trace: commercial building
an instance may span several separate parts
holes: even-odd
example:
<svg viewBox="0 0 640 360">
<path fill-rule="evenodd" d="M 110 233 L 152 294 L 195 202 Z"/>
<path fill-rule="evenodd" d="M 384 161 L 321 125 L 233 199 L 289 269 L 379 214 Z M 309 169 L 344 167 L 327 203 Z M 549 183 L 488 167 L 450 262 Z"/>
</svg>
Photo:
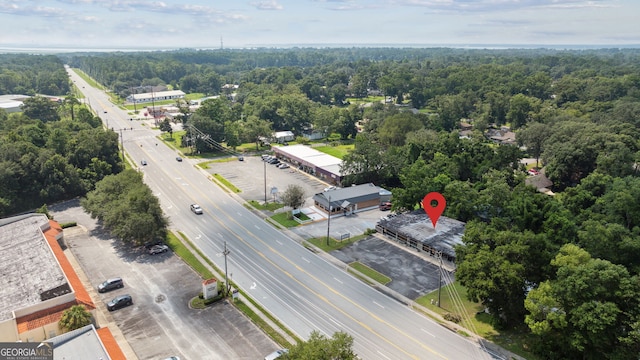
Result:
<svg viewBox="0 0 640 360">
<path fill-rule="evenodd" d="M 171 100 L 184 98 L 185 94 L 182 90 L 171 90 L 169 91 L 165 91 L 146 93 L 135 94 L 129 95 L 126 99 L 127 102 L 132 103 L 147 103 L 157 101 Z"/>
<path fill-rule="evenodd" d="M 314 206 L 332 216 L 339 214 L 346 216 L 358 212 L 377 208 L 381 203 L 390 201 L 391 197 L 391 192 L 375 185 L 370 183 L 341 188 L 338 188 L 329 190 L 313 195 Z"/>
<path fill-rule="evenodd" d="M 333 156 L 323 153 L 305 145 L 297 144 L 296 145 L 275 147 L 272 148 L 277 158 L 283 159 L 302 170 L 315 176 L 333 185 L 340 185 L 342 181 L 343 177 L 341 170 L 342 160 Z"/>
</svg>

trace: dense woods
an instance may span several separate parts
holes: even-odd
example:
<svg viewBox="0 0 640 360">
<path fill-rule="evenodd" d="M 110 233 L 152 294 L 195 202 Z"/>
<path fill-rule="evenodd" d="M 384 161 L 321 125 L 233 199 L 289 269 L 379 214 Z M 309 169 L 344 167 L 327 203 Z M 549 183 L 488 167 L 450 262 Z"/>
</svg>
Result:
<svg viewBox="0 0 640 360">
<path fill-rule="evenodd" d="M 44 55 L 0 54 L 0 95 L 9 94 L 33 95 L 37 94 L 50 95 L 54 96 L 67 94 L 70 88 L 68 77 L 61 60 L 56 55 Z"/>
<path fill-rule="evenodd" d="M 372 181 L 393 190 L 394 210 L 413 209 L 428 191 L 441 191 L 448 200 L 445 215 L 467 222 L 463 246 L 457 247 L 457 278 L 468 290 L 469 297 L 484 304 L 498 327 L 529 329 L 535 340 L 531 349 L 547 359 L 635 359 L 640 351 L 640 128 L 640 51 L 611 49 L 582 51 L 534 50 L 378 49 L 260 49 L 250 50 L 192 51 L 60 55 L 64 62 L 81 69 L 124 98 L 139 86 L 164 84 L 172 88 L 209 95 L 229 95 L 223 84 L 239 84 L 234 100 L 224 96 L 209 102 L 183 121 L 191 122 L 213 139 L 232 145 L 255 141 L 274 130 L 319 130 L 336 142 L 354 143 L 355 149 L 344 158 L 345 185 Z M 84 192 L 105 175 L 121 171 L 114 159 L 106 155 L 89 157 L 81 149 L 101 143 L 112 157 L 118 136 L 89 126 L 91 117 L 80 109 L 74 121 L 50 119 L 43 115 L 2 115 L 1 194 L 5 212 L 16 208 L 17 198 L 38 205 L 37 201 L 65 196 L 50 177 L 68 182 L 68 194 Z M 554 197 L 527 186 L 522 157 L 533 157 L 553 184 Z M 517 145 L 500 144 L 488 139 L 487 134 L 506 125 L 516 133 Z M 462 136 L 461 119 L 473 129 Z M 91 154 L 106 154 L 92 147 Z"/>
</svg>

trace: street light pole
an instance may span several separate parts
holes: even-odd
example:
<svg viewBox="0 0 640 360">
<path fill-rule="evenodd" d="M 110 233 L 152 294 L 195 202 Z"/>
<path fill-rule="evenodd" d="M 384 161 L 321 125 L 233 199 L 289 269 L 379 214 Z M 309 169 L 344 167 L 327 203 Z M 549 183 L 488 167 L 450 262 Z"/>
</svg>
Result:
<svg viewBox="0 0 640 360">
<path fill-rule="evenodd" d="M 264 200 L 266 206 L 267 200 L 267 194 L 266 177 L 266 160 L 265 162 L 263 158 L 264 172 Z"/>
<path fill-rule="evenodd" d="M 331 202 L 331 198 L 332 197 L 328 196 L 328 213 L 327 232 L 327 236 L 326 243 L 328 248 L 329 244 L 330 230 L 330 226 L 331 212 L 332 214 L 331 208 L 332 210 Z"/>
<path fill-rule="evenodd" d="M 228 274 L 227 269 L 227 255 L 231 254 L 230 253 L 230 250 L 228 250 L 226 244 L 226 240 L 224 243 L 224 248 L 223 252 L 225 264 L 225 296 L 227 296 L 229 292 Z"/>
</svg>

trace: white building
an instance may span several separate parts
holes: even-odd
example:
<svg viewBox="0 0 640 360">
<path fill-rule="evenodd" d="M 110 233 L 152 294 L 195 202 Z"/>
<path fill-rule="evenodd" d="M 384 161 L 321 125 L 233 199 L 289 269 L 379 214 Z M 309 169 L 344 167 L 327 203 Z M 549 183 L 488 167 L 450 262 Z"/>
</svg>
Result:
<svg viewBox="0 0 640 360">
<path fill-rule="evenodd" d="M 172 90 L 170 91 L 166 91 L 147 93 L 135 94 L 129 95 L 126 99 L 127 102 L 132 103 L 147 103 L 156 101 L 160 101 L 178 99 L 184 98 L 185 94 L 182 90 Z"/>
</svg>

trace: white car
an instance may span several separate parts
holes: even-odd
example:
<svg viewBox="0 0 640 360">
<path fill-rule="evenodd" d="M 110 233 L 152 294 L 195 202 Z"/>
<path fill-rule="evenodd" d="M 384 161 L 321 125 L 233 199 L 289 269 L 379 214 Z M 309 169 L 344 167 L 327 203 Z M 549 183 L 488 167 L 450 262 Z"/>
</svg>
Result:
<svg viewBox="0 0 640 360">
<path fill-rule="evenodd" d="M 279 358 L 286 354 L 288 354 L 289 350 L 287 349 L 280 349 L 273 352 L 266 356 L 265 356 L 264 360 L 274 360 Z"/>
<path fill-rule="evenodd" d="M 191 204 L 190 207 L 191 211 L 195 213 L 196 214 L 203 214 L 203 211 L 201 207 L 197 204 Z"/>
</svg>

